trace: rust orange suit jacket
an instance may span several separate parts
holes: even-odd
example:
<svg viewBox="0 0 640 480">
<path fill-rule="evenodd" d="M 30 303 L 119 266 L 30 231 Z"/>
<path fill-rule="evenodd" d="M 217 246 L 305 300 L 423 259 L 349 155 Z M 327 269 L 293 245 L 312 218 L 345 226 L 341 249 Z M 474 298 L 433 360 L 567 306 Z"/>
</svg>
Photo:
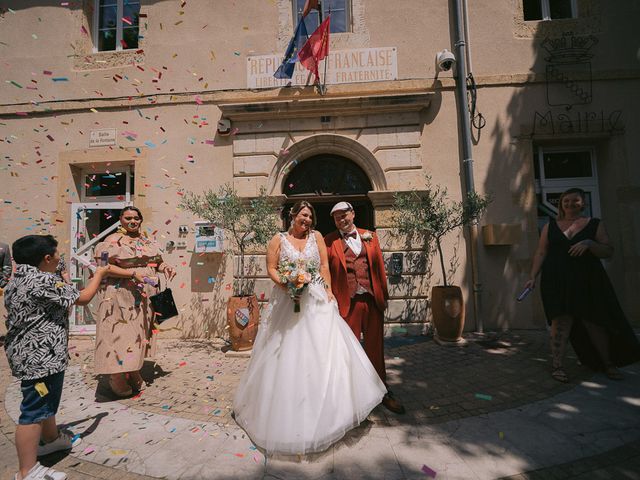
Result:
<svg viewBox="0 0 640 480">
<path fill-rule="evenodd" d="M 331 285 L 332 291 L 337 300 L 340 314 L 345 319 L 349 312 L 351 299 L 349 293 L 347 278 L 346 262 L 340 233 L 336 230 L 325 237 L 325 243 L 327 247 L 329 268 L 331 276 Z M 362 241 L 369 265 L 375 303 L 382 313 L 385 309 L 388 297 L 387 280 L 381 248 L 376 234 L 371 231 L 372 237 L 370 241 Z M 357 228 L 360 236 L 368 230 Z"/>
</svg>

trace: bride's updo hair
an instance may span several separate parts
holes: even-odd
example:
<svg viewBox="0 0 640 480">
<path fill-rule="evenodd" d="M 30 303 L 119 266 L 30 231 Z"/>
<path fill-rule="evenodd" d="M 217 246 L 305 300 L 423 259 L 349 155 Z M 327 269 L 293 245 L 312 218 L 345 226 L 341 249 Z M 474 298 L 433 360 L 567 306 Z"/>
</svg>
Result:
<svg viewBox="0 0 640 480">
<path fill-rule="evenodd" d="M 303 200 L 295 203 L 291 208 L 289 214 L 291 222 L 298 215 L 303 208 L 307 208 L 311 211 L 312 219 L 312 226 L 311 224 L 312 230 L 316 225 L 316 213 L 314 207 L 307 201 Z"/>
</svg>

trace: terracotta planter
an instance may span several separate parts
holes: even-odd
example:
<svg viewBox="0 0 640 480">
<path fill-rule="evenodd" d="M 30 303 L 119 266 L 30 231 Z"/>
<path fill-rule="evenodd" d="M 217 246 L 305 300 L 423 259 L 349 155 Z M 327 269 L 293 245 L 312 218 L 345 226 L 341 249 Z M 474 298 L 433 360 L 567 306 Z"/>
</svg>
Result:
<svg viewBox="0 0 640 480">
<path fill-rule="evenodd" d="M 234 296 L 229 299 L 227 307 L 227 322 L 233 351 L 243 351 L 252 349 L 257 334 L 260 315 L 259 305 L 255 295 L 238 297 Z"/>
<path fill-rule="evenodd" d="M 437 337 L 441 340 L 451 342 L 456 342 L 460 341 L 464 326 L 465 314 L 465 309 L 463 296 L 460 287 L 456 286 L 434 286 L 431 292 L 431 307 L 433 319 Z"/>
</svg>

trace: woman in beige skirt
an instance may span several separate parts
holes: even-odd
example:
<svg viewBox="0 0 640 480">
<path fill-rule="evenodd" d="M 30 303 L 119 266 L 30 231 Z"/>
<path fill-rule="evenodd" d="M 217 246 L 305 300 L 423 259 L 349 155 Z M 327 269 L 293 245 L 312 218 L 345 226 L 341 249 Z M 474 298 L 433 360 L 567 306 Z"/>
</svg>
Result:
<svg viewBox="0 0 640 480">
<path fill-rule="evenodd" d="M 111 235 L 96 246 L 95 257 L 99 262 L 104 251 L 108 256 L 108 262 L 132 272 L 130 278 L 107 278 L 99 293 L 96 332 L 95 368 L 96 374 L 110 374 L 109 385 L 114 394 L 119 397 L 125 397 L 145 387 L 144 382 L 140 374 L 144 359 L 155 355 L 156 339 L 154 332 L 154 314 L 149 298 L 159 292 L 158 284 L 159 274 L 163 274 L 168 281 L 176 275 L 173 267 L 163 262 L 158 243 L 146 237 L 140 230 L 143 218 L 140 210 L 132 206 L 127 206 L 121 211 L 118 232 Z"/>
</svg>

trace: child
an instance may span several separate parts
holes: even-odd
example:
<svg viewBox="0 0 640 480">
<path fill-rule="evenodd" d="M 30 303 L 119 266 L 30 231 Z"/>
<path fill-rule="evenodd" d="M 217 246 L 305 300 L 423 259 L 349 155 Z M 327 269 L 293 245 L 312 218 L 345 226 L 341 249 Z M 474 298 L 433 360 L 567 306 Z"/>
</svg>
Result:
<svg viewBox="0 0 640 480">
<path fill-rule="evenodd" d="M 8 282 L 11 276 L 12 270 L 12 264 L 10 250 L 8 245 L 4 243 L 0 242 L 0 290 L 4 289 Z"/>
<path fill-rule="evenodd" d="M 21 412 L 15 436 L 20 471 L 15 476 L 15 480 L 35 480 L 39 479 L 58 480 L 66 479 L 66 474 L 43 466 L 37 461 L 37 457 L 72 448 L 72 435 L 59 431 L 55 419 L 61 396 L 65 369 L 68 363 L 68 312 L 71 305 L 87 305 L 98 290 L 102 278 L 108 275 L 123 278 L 135 278 L 140 282 L 145 281 L 134 273 L 112 265 L 98 268 L 85 289 L 79 292 L 75 286 L 62 281 L 56 272 L 60 259 L 57 249 L 57 242 L 52 235 L 28 235 L 15 241 L 12 247 L 16 270 L 5 290 L 5 304 L 8 313 L 6 322 L 7 328 L 5 347 L 7 356 L 13 375 L 21 380 L 23 400 L 20 407 Z"/>
</svg>

